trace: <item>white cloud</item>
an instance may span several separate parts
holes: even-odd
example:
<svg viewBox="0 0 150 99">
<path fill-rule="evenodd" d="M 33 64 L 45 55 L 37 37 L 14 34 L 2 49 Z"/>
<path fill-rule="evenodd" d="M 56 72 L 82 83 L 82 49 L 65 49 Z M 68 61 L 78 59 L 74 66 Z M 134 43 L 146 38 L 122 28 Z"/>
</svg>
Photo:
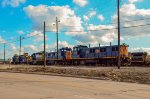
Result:
<svg viewBox="0 0 150 99">
<path fill-rule="evenodd" d="M 44 34 L 40 31 L 34 31 L 29 34 L 27 34 L 27 37 L 32 37 L 33 35 L 34 39 L 35 42 L 43 41 L 43 38 Z"/>
<path fill-rule="evenodd" d="M 129 3 L 141 2 L 144 0 L 129 0 Z"/>
<path fill-rule="evenodd" d="M 83 15 L 83 18 L 85 22 L 89 21 L 92 17 L 94 17 L 97 13 L 95 10 L 91 9 L 88 13 L 87 15 Z"/>
<path fill-rule="evenodd" d="M 35 27 L 36 30 L 43 30 L 43 26 L 42 25 L 44 20 L 46 21 L 46 25 L 48 26 L 52 26 L 53 23 L 55 23 L 55 19 L 56 15 L 58 17 L 60 21 L 59 25 L 64 26 L 76 26 L 74 27 L 65 28 L 65 31 L 78 31 L 76 32 L 66 32 L 64 33 L 71 36 L 77 41 L 75 42 L 91 43 L 95 44 L 100 43 L 104 43 L 113 42 L 117 37 L 117 32 L 115 29 L 113 30 L 110 29 L 115 28 L 117 27 L 113 25 L 96 25 L 92 24 L 92 25 L 86 27 L 85 30 L 83 29 L 82 24 L 81 18 L 76 15 L 72 9 L 68 6 L 48 6 L 44 5 L 34 6 L 30 5 L 30 6 L 24 8 L 24 10 L 31 19 L 33 20 Z M 148 17 L 150 17 L 150 13 L 149 11 L 150 9 L 138 9 L 134 4 L 130 3 L 128 4 L 122 4 L 124 5 L 120 8 L 121 16 L 121 23 L 122 21 L 121 27 L 131 26 L 136 25 L 149 23 L 150 20 L 133 22 L 122 22 L 125 21 L 131 21 L 136 19 L 140 19 Z M 121 38 L 122 40 L 130 37 L 144 36 L 148 36 L 150 34 L 149 31 L 149 26 L 144 26 L 146 27 L 131 28 L 125 29 L 121 29 Z M 85 14 L 83 17 L 84 20 L 87 21 L 92 17 L 96 15 L 96 11 L 92 11 L 86 16 Z M 51 27 L 47 28 L 47 29 L 56 31 L 55 26 L 53 28 Z M 113 17 L 113 22 L 116 22 L 116 13 Z M 99 30 L 97 31 L 85 31 L 86 29 L 89 30 Z M 60 31 L 62 30 L 63 32 L 64 28 L 60 27 L 59 27 Z M 101 20 L 104 20 L 105 18 L 103 19 L 101 15 Z M 101 30 L 103 29 L 109 29 L 107 30 Z M 82 32 L 77 32 L 80 31 Z"/>
<path fill-rule="evenodd" d="M 85 21 L 89 21 L 89 20 L 88 16 L 83 15 L 85 16 L 83 16 L 84 20 Z"/>
<path fill-rule="evenodd" d="M 52 31 L 56 31 L 55 25 L 54 27 L 53 24 L 54 24 L 55 22 L 57 16 L 60 21 L 59 24 L 59 26 L 76 26 L 74 27 L 68 27 L 70 28 L 66 27 L 66 29 L 69 31 L 78 31 L 83 30 L 81 18 L 76 16 L 73 10 L 71 10 L 69 6 L 53 6 L 41 5 L 35 6 L 29 5 L 29 6 L 24 8 L 24 10 L 27 14 L 32 20 L 34 22 L 34 26 L 35 30 L 43 30 L 43 23 L 45 20 L 47 28 L 46 27 L 47 32 L 48 30 Z M 59 27 L 59 30 L 64 29 L 64 27 Z M 73 33 L 68 34 L 67 32 L 68 35 L 73 35 Z"/>
<path fill-rule="evenodd" d="M 66 41 L 60 41 L 58 42 L 61 49 L 61 47 L 68 47 L 73 48 L 73 45 L 70 44 Z"/>
<path fill-rule="evenodd" d="M 25 0 L 3 0 L 2 3 L 1 3 L 3 7 L 8 6 L 17 7 L 21 4 L 23 4 L 27 1 Z"/>
<path fill-rule="evenodd" d="M 82 7 L 86 6 L 88 3 L 88 1 L 86 0 L 73 0 L 73 2 Z"/>
<path fill-rule="evenodd" d="M 6 43 L 6 42 L 0 35 L 0 43 Z"/>
<path fill-rule="evenodd" d="M 98 15 L 98 18 L 100 21 L 104 21 L 105 19 L 103 15 Z"/>
<path fill-rule="evenodd" d="M 76 41 L 84 44 L 90 44 L 88 43 L 92 44 L 105 43 L 113 42 L 117 36 L 115 33 L 117 31 L 113 30 L 114 26 L 108 25 L 96 25 L 90 24 L 87 28 L 89 31 L 83 34 L 82 34 L 75 36 L 74 35 L 74 39 L 78 40 Z M 105 29 L 107 30 L 102 30 Z"/>
<path fill-rule="evenodd" d="M 21 35 L 25 33 L 21 30 L 19 30 L 18 33 L 19 34 Z"/>
<path fill-rule="evenodd" d="M 140 47 L 138 48 L 133 48 L 132 47 L 131 52 L 148 52 L 150 55 L 150 48 Z"/>
<path fill-rule="evenodd" d="M 66 47 L 74 48 L 72 47 L 75 46 L 68 43 L 70 42 L 65 41 L 58 41 L 59 48 Z M 46 49 L 49 51 L 55 51 L 57 46 L 56 43 L 56 42 L 52 44 L 46 46 Z M 43 45 L 42 44 L 42 46 L 43 46 Z"/>
<path fill-rule="evenodd" d="M 44 47 L 43 49 L 43 44 L 37 45 L 36 45 L 30 44 L 32 45 L 27 45 L 23 47 L 24 52 L 28 52 L 33 53 L 43 51 Z M 56 42 L 52 44 L 46 44 L 46 51 L 48 52 L 57 50 L 56 49 Z M 59 44 L 59 48 L 66 47 L 74 48 L 72 47 L 74 46 L 70 44 L 66 41 L 59 41 L 58 44 Z"/>
<path fill-rule="evenodd" d="M 19 46 L 18 48 L 15 44 L 9 43 L 8 42 L 5 50 L 6 52 L 5 57 L 7 58 L 5 59 L 12 58 L 14 54 L 19 54 Z M 2 51 L 2 53 L 3 53 L 3 52 Z"/>
<path fill-rule="evenodd" d="M 128 4 L 125 3 L 125 5 L 124 3 L 120 9 L 121 21 L 121 27 L 125 27 L 136 26 L 140 25 L 149 24 L 150 22 L 150 20 L 146 20 L 147 17 L 148 19 L 150 16 L 150 9 L 140 9 L 136 8 L 135 4 L 130 3 Z M 122 28 L 121 31 L 121 35 L 125 38 L 139 37 L 144 36 L 150 36 L 150 32 L 149 34 L 150 29 L 148 25 L 147 26 L 143 26 L 128 28 Z M 117 22 L 117 18 L 116 14 L 112 17 L 113 21 L 113 22 Z M 131 21 L 133 22 L 124 22 L 126 21 Z M 139 20 L 141 21 L 133 21 L 134 20 Z M 140 20 L 141 19 L 145 19 L 145 20 Z"/>
<path fill-rule="evenodd" d="M 56 31 L 55 27 L 56 26 L 52 27 L 53 25 L 51 24 L 55 23 L 56 17 L 56 16 L 58 17 L 60 21 L 59 26 L 75 26 L 73 27 L 66 28 L 62 27 L 59 27 L 59 30 L 62 31 L 66 30 L 65 34 L 68 35 L 72 36 L 73 38 L 79 42 L 84 42 L 99 43 L 106 43 L 114 40 L 115 36 L 115 35 L 114 31 L 91 31 L 87 33 L 84 29 L 83 30 L 81 18 L 76 16 L 73 10 L 71 10 L 69 6 L 48 6 L 44 5 L 34 6 L 30 5 L 30 6 L 24 8 L 24 10 L 27 14 L 33 21 L 35 26 L 35 30 L 43 30 L 43 25 L 42 25 L 45 20 L 46 22 L 46 26 L 52 26 L 46 29 L 47 30 L 51 30 Z M 98 25 L 93 25 L 89 27 L 86 28 L 89 29 L 104 29 L 111 28 L 114 26 Z M 85 20 L 89 20 L 87 19 L 90 18 L 96 15 L 96 11 L 91 11 L 88 16 L 83 16 Z M 70 31 L 72 32 L 69 32 Z M 73 32 L 74 31 L 76 32 Z"/>
<path fill-rule="evenodd" d="M 25 53 L 29 53 L 29 55 L 33 54 L 34 53 L 43 51 L 43 44 L 30 44 L 28 45 L 23 45 L 22 48 L 21 54 Z M 11 58 L 12 58 L 14 54 L 19 54 L 19 50 L 20 50 L 19 46 L 16 45 L 12 43 L 7 43 L 6 54 L 6 59 Z M 56 47 L 56 42 L 52 44 L 46 44 L 46 50 L 47 52 L 54 51 L 55 51 Z M 70 44 L 66 41 L 59 41 L 59 48 L 66 47 L 74 48 L 72 47 L 75 46 Z M 0 53 L 1 55 L 2 54 L 1 56 L 0 54 L 0 57 L 1 58 L 3 58 L 3 54 L 3 50 L 4 49 L 0 50 Z"/>
<path fill-rule="evenodd" d="M 34 53 L 40 51 L 41 51 L 41 47 L 31 44 L 32 45 L 29 45 L 23 46 L 22 50 L 24 51 L 22 52 Z"/>
<path fill-rule="evenodd" d="M 6 50 L 6 58 L 11 58 L 14 54 L 15 53 L 19 53 L 19 47 L 16 47 L 16 45 L 12 43 L 7 42 L 3 39 L 2 38 L 0 35 L 0 43 L 6 43 L 5 52 Z M 3 54 L 3 50 L 1 50 L 2 52 Z"/>
<path fill-rule="evenodd" d="M 95 11 L 91 11 L 88 16 L 88 17 L 92 18 L 91 17 L 95 16 L 97 12 Z"/>
<path fill-rule="evenodd" d="M 17 49 L 17 48 L 14 44 L 10 43 L 7 45 L 9 45 L 12 51 L 18 50 Z"/>
</svg>

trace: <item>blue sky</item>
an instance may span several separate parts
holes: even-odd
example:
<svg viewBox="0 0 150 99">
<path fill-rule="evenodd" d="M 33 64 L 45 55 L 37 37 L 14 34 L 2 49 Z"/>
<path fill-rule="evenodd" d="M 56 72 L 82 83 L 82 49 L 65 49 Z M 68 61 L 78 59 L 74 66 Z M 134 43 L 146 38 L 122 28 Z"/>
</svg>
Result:
<svg viewBox="0 0 150 99">
<path fill-rule="evenodd" d="M 117 30 L 107 30 L 105 31 L 101 29 L 110 29 L 116 27 L 116 24 L 109 24 L 112 23 L 116 23 L 116 6 L 117 0 L 1 0 L 0 3 L 0 43 L 6 42 L 10 42 L 19 38 L 20 34 L 23 37 L 29 37 L 33 35 L 38 34 L 37 36 L 24 40 L 22 40 L 23 44 L 22 51 L 26 52 L 30 51 L 30 53 L 36 51 L 42 50 L 43 35 L 42 32 L 43 25 L 43 21 L 46 21 L 47 29 L 51 31 L 55 31 L 55 26 L 51 25 L 55 22 L 56 15 L 60 21 L 59 26 L 60 24 L 59 31 L 59 43 L 60 47 L 65 46 L 73 46 L 79 44 L 83 44 L 88 45 L 89 43 L 94 46 L 98 45 L 99 42 L 103 45 L 106 45 L 110 43 L 117 44 Z M 144 24 L 148 24 L 150 21 L 146 18 L 150 18 L 150 0 L 121 0 L 121 8 L 120 6 L 121 14 L 121 26 L 123 27 L 128 26 L 132 26 Z M 150 44 L 148 44 L 150 35 L 150 26 L 139 27 L 126 29 L 121 29 L 121 43 L 127 43 L 130 47 L 130 51 L 146 51 L 150 52 Z M 55 32 L 46 32 L 47 42 L 47 49 L 48 51 L 56 48 L 56 37 Z M 14 53 L 13 54 L 18 52 L 19 48 L 19 41 L 14 43 L 9 43 L 6 48 Z M 139 20 L 142 19 L 147 19 L 135 22 L 124 22 L 126 21 Z M 98 31 L 86 31 L 88 30 L 100 30 Z M 69 32 L 70 31 L 81 31 L 79 32 Z M 73 27 L 64 27 L 66 26 L 75 26 Z M 1 49 L 0 53 L 3 53 L 3 50 Z M 1 43 L 1 48 L 4 46 Z"/>
</svg>

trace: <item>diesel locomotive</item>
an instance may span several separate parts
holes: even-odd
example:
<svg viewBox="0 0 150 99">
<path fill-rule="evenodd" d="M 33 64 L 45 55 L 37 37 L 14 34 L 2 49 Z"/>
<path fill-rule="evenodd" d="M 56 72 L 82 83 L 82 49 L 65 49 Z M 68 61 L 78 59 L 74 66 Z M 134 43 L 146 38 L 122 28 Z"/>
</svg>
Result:
<svg viewBox="0 0 150 99">
<path fill-rule="evenodd" d="M 15 54 L 12 58 L 12 64 L 31 64 L 31 62 L 32 58 L 27 54 L 29 53 L 24 53 L 23 55 L 19 55 Z"/>
<path fill-rule="evenodd" d="M 59 49 L 58 53 L 58 57 L 57 54 L 57 52 L 46 52 L 46 61 L 47 65 L 59 64 L 62 65 L 110 65 L 117 65 L 118 53 L 118 46 L 116 45 L 107 46 L 91 47 L 90 48 L 84 45 L 78 45 L 74 47 L 73 48 L 73 49 L 66 47 Z M 128 45 L 121 45 L 120 48 L 121 61 L 122 65 L 129 65 L 131 63 L 129 58 L 128 55 Z M 38 52 L 40 53 L 34 53 L 31 55 L 32 59 L 32 64 L 43 64 L 44 57 L 44 53 L 42 52 Z"/>
<path fill-rule="evenodd" d="M 132 60 L 131 61 L 133 65 L 149 65 L 150 63 L 150 57 L 147 52 L 133 52 L 135 53 L 131 53 Z"/>
<path fill-rule="evenodd" d="M 118 59 L 118 45 L 102 46 L 99 45 L 98 47 L 90 47 L 83 45 L 77 45 L 72 48 L 66 47 L 60 48 L 58 51 L 58 55 L 56 51 L 50 52 L 46 52 L 45 54 L 46 60 L 46 64 L 49 65 L 94 65 L 109 66 L 113 66 L 117 65 Z M 150 58 L 146 52 L 138 52 L 130 53 L 128 52 L 128 48 L 129 46 L 125 44 L 121 44 L 123 45 L 120 45 L 120 55 L 121 59 L 120 59 L 122 67 L 124 65 L 126 66 L 139 64 L 142 65 L 146 65 L 150 64 Z M 15 55 L 13 58 L 13 63 L 27 63 L 33 65 L 40 65 L 44 64 L 44 52 L 36 52 L 38 53 L 34 53 L 29 57 L 25 59 L 26 58 L 20 58 L 18 57 L 23 57 L 26 55 L 20 56 Z M 24 60 L 23 62 L 21 61 Z M 20 60 L 21 59 L 23 60 Z M 29 62 L 26 62 L 27 61 Z"/>
</svg>

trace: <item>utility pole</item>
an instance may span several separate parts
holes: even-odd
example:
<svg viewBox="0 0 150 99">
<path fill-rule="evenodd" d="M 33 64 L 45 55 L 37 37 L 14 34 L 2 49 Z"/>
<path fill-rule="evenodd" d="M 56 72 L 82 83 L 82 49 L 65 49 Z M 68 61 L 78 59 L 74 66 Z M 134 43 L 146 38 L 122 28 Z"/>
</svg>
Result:
<svg viewBox="0 0 150 99">
<path fill-rule="evenodd" d="M 4 65 L 5 63 L 5 44 L 7 43 L 4 43 Z"/>
<path fill-rule="evenodd" d="M 46 32 L 45 29 L 46 25 L 45 27 L 45 20 L 44 22 L 44 67 L 46 67 L 46 45 L 45 32 Z"/>
<path fill-rule="evenodd" d="M 22 45 L 22 37 L 20 35 L 20 47 L 19 56 L 21 55 L 22 49 L 21 51 Z"/>
<path fill-rule="evenodd" d="M 120 59 L 120 0 L 117 0 L 117 4 L 118 18 L 118 69 L 120 69 L 120 64 L 121 66 Z"/>
<path fill-rule="evenodd" d="M 58 21 L 59 23 L 57 16 L 56 18 L 56 37 L 57 49 L 57 60 L 58 58 Z"/>
</svg>

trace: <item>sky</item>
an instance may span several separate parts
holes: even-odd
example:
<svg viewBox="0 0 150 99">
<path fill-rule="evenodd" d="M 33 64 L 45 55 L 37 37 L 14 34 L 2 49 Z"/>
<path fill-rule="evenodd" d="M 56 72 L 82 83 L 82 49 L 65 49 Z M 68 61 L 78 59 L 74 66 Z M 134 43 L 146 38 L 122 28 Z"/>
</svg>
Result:
<svg viewBox="0 0 150 99">
<path fill-rule="evenodd" d="M 98 46 L 99 42 L 102 45 L 108 45 L 111 41 L 113 45 L 117 45 L 117 14 L 116 16 L 117 10 L 117 0 L 0 0 L 0 58 L 3 58 L 3 47 L 6 42 L 6 58 L 12 57 L 13 54 L 19 54 L 19 39 L 21 35 L 22 41 L 22 53 L 26 52 L 30 53 L 41 51 L 43 50 L 43 28 L 44 20 L 46 23 L 46 47 L 47 51 L 54 51 L 56 48 L 56 17 L 58 18 L 59 42 L 59 47 L 72 47 L 80 44 L 87 45 L 91 44 L 91 46 Z M 150 0 L 120 0 L 120 10 L 121 32 L 121 43 L 125 43 L 129 45 L 129 51 L 133 52 L 138 51 L 145 51 L 150 53 L 150 10 Z"/>
</svg>

